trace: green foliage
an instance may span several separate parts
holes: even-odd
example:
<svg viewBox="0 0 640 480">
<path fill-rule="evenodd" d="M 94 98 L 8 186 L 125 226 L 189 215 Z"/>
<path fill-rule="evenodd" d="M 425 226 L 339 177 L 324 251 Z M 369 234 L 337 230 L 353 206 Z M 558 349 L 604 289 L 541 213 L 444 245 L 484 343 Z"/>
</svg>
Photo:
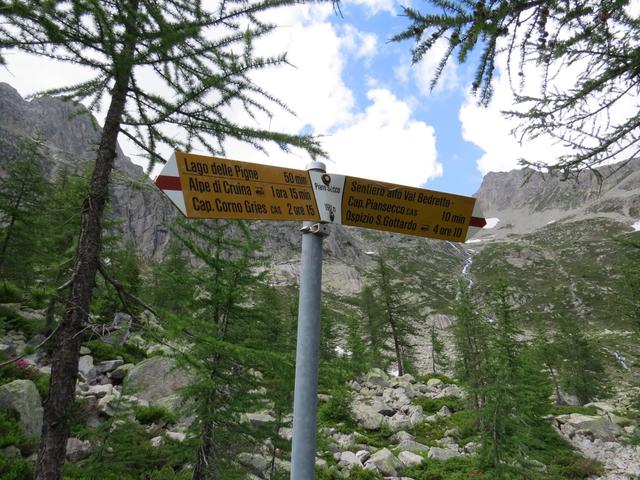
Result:
<svg viewBox="0 0 640 480">
<path fill-rule="evenodd" d="M 22 301 L 22 292 L 14 283 L 9 281 L 5 279 L 6 280 L 0 281 L 0 303 L 16 303 Z"/>
<path fill-rule="evenodd" d="M 352 423 L 352 418 L 351 403 L 352 395 L 350 390 L 345 384 L 333 390 L 329 400 L 321 404 L 318 410 L 318 416 L 320 421 L 324 424 L 331 424 L 343 422 Z"/>
<path fill-rule="evenodd" d="M 447 64 L 468 62 L 476 65 L 472 88 L 483 105 L 488 105 L 492 97 L 499 57 L 507 61 L 505 72 L 514 91 L 517 104 L 509 114 L 522 122 L 518 136 L 526 140 L 547 134 L 572 147 L 569 152 L 559 157 L 556 166 L 536 157 L 532 162 L 536 166 L 566 175 L 584 170 L 593 171 L 593 167 L 613 158 L 620 161 L 634 159 L 638 151 L 636 112 L 631 112 L 616 122 L 610 122 L 607 113 L 624 107 L 633 98 L 634 78 L 638 66 L 634 50 L 639 27 L 635 17 L 626 7 L 628 0 L 606 2 L 595 6 L 588 2 L 521 2 L 515 3 L 456 0 L 429 0 L 423 12 L 412 6 L 404 7 L 403 12 L 408 21 L 406 29 L 393 37 L 393 41 L 414 40 L 413 62 L 417 63 L 426 55 L 438 55 L 440 59 L 431 82 L 432 89 L 440 79 Z M 566 87 L 556 81 L 557 74 L 567 67 L 574 73 L 571 85 Z M 533 85 L 531 77 L 543 77 L 542 85 Z"/>
<path fill-rule="evenodd" d="M 0 305 L 0 325 L 7 330 L 14 330 L 23 333 L 26 338 L 31 338 L 34 336 L 45 332 L 45 321 L 38 318 L 27 318 L 22 316 L 19 311 L 6 305 Z"/>
<path fill-rule="evenodd" d="M 563 362 L 559 364 L 560 381 L 567 393 L 576 395 L 582 404 L 586 404 L 606 392 L 608 388 L 604 365 L 604 359 L 597 340 L 586 333 L 580 322 L 560 314 L 556 318 L 558 331 L 555 342 L 558 347 Z"/>
<path fill-rule="evenodd" d="M 95 362 L 99 362 L 113 359 L 122 358 L 125 363 L 138 363 L 146 358 L 145 352 L 141 349 L 133 345 L 126 343 L 122 346 L 103 342 L 97 339 L 84 342 L 85 346 L 90 349 Z"/>
<path fill-rule="evenodd" d="M 21 453 L 26 456 L 30 455 L 35 451 L 37 444 L 37 439 L 32 437 L 28 437 L 24 432 L 17 415 L 13 412 L 4 410 L 0 410 L 0 432 L 3 432 L 0 436 L 0 449 L 12 445 L 20 449 Z M 3 456 L 0 453 L 0 458 Z"/>
<path fill-rule="evenodd" d="M 482 473 L 480 467 L 479 461 L 477 457 L 460 457 L 454 458 L 444 461 L 439 461 L 427 459 L 419 466 L 410 467 L 403 472 L 403 475 L 418 480 L 467 480 L 470 478 L 484 479 L 489 480 L 491 477 Z"/>
<path fill-rule="evenodd" d="M 168 410 L 161 406 L 149 405 L 151 406 L 136 406 L 134 412 L 136 420 L 143 425 L 147 425 L 155 423 L 162 423 L 168 425 L 174 423 L 176 420 L 175 416 Z"/>
<path fill-rule="evenodd" d="M 417 306 L 409 297 L 409 293 L 402 283 L 402 275 L 389 264 L 392 259 L 390 251 L 376 255 L 377 266 L 370 276 L 371 286 L 375 295 L 379 298 L 379 305 L 376 310 L 381 319 L 376 322 L 382 326 L 383 338 L 390 337 L 392 341 L 392 352 L 399 376 L 412 371 L 413 353 L 413 347 L 408 338 L 416 333 L 412 323 L 418 312 Z"/>
<path fill-rule="evenodd" d="M 33 478 L 31 463 L 21 458 L 8 458 L 1 454 L 0 455 L 0 477 L 4 480 L 32 480 Z"/>
<path fill-rule="evenodd" d="M 43 402 L 47 398 L 49 389 L 50 378 L 50 374 L 41 374 L 33 381 L 39 393 Z"/>
<path fill-rule="evenodd" d="M 34 235 L 34 228 L 37 223 L 37 217 L 44 204 L 44 199 L 48 186 L 44 173 L 44 157 L 40 140 L 36 139 L 23 138 L 19 147 L 20 153 L 6 163 L 6 174 L 0 180 L 0 277 L 13 279 L 27 286 L 35 277 L 34 256 L 39 249 L 40 235 Z"/>
<path fill-rule="evenodd" d="M 150 440 L 156 433 L 146 431 L 144 427 L 131 422 L 127 422 L 119 425 L 109 422 L 99 432 L 94 433 L 100 441 L 90 457 L 77 464 L 66 464 L 64 478 L 72 480 L 146 480 L 152 478 L 160 480 L 183 480 L 187 476 L 186 465 L 191 458 L 191 450 L 194 445 L 182 444 L 165 438 L 165 445 L 158 447 L 151 446 Z"/>
<path fill-rule="evenodd" d="M 594 407 L 590 407 L 567 405 L 553 405 L 549 412 L 555 416 L 576 413 L 586 415 L 597 415 L 597 409 Z"/>
</svg>

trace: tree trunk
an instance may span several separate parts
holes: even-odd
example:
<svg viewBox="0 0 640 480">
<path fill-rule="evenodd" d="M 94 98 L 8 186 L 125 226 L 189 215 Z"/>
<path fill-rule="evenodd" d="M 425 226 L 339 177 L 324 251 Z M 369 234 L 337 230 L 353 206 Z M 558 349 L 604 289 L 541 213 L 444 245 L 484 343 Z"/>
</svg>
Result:
<svg viewBox="0 0 640 480">
<path fill-rule="evenodd" d="M 192 478 L 194 480 L 207 480 L 209 477 L 209 462 L 212 457 L 214 444 L 213 443 L 213 422 L 210 420 L 204 420 L 202 427 L 201 438 L 202 442 L 197 451 L 196 465 L 195 466 Z"/>
<path fill-rule="evenodd" d="M 69 434 L 69 421 L 74 404 L 76 380 L 81 339 L 81 333 L 87 322 L 99 260 L 102 228 L 101 222 L 108 197 L 108 185 L 116 154 L 117 138 L 125 105 L 131 71 L 135 36 L 133 34 L 121 53 L 110 105 L 103 130 L 88 194 L 83 203 L 81 214 L 80 234 L 68 299 L 66 303 L 64 316 L 51 342 L 56 348 L 51 361 L 51 374 L 48 398 L 44 403 L 44 417 L 42 435 L 35 470 L 35 480 L 58 480 L 62 478 L 62 469 L 65 459 L 67 441 Z"/>
<path fill-rule="evenodd" d="M 4 240 L 0 249 L 0 273 L 4 273 L 4 265 L 7 251 L 13 229 L 15 223 L 16 217 L 15 213 L 13 213 L 6 231 Z M 25 182 L 22 182 L 21 189 L 15 204 L 12 209 L 16 210 L 19 209 L 21 204 L 24 193 L 25 187 Z"/>
</svg>

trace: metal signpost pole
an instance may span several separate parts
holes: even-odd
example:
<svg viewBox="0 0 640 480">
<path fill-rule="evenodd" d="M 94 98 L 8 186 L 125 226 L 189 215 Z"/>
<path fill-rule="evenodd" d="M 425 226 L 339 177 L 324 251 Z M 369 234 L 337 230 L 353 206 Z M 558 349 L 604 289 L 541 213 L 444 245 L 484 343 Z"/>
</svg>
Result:
<svg viewBox="0 0 640 480">
<path fill-rule="evenodd" d="M 302 254 L 298 316 L 293 425 L 291 480 L 314 480 L 315 474 L 317 393 L 318 383 L 320 330 L 322 251 L 323 238 L 328 235 L 328 226 L 313 222 L 304 222 L 302 230 Z M 312 162 L 307 169 L 325 171 L 325 165 L 319 162 Z"/>
</svg>

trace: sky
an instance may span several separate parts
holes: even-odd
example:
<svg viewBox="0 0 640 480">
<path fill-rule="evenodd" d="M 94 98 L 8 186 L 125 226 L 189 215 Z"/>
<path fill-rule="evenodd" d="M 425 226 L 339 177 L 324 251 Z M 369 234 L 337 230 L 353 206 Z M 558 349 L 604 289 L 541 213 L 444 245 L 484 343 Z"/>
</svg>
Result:
<svg viewBox="0 0 640 480">
<path fill-rule="evenodd" d="M 262 72 L 255 78 L 257 83 L 283 101 L 296 112 L 296 116 L 278 112 L 269 126 L 293 132 L 310 132 L 320 136 L 329 157 L 325 162 L 329 172 L 472 196 L 479 188 L 483 175 L 491 171 L 507 171 L 518 167 L 518 159 L 531 153 L 550 159 L 555 150 L 547 138 L 521 146 L 510 132 L 517 125 L 500 114 L 512 104 L 512 93 L 499 67 L 494 99 L 488 108 L 479 106 L 469 91 L 474 65 L 450 65 L 444 70 L 440 84 L 432 91 L 429 86 L 444 45 L 437 45 L 435 53 L 416 65 L 411 64 L 411 42 L 391 43 L 388 38 L 407 27 L 407 19 L 401 15 L 401 4 L 394 0 L 343 0 L 340 15 L 328 4 L 309 4 L 278 10 L 269 18 L 279 26 L 274 33 L 256 46 L 259 53 L 287 52 L 289 62 L 293 65 Z M 6 56 L 8 66 L 0 68 L 0 80 L 14 86 L 23 96 L 45 89 L 76 82 L 87 73 L 78 68 L 10 51 Z M 277 150 L 269 150 L 269 157 L 242 144 L 230 144 L 227 148 L 227 158 L 267 164 L 289 166 L 303 169 L 308 160 L 299 155 L 286 156 Z M 121 138 L 121 146 L 127 155 L 134 157 L 137 152 L 134 146 Z"/>
</svg>

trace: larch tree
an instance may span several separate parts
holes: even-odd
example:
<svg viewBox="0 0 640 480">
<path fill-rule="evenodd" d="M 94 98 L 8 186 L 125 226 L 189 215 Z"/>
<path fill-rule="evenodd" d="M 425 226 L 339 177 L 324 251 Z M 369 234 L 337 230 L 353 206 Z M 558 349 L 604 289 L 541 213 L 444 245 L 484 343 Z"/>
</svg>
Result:
<svg viewBox="0 0 640 480">
<path fill-rule="evenodd" d="M 0 275 L 4 278 L 14 278 L 25 275 L 25 265 L 29 265 L 29 259 L 37 248 L 38 236 L 33 234 L 33 229 L 37 222 L 37 212 L 43 207 L 45 195 L 49 189 L 48 183 L 44 176 L 44 154 L 41 150 L 41 142 L 36 139 L 23 139 L 20 146 L 22 153 L 21 157 L 11 159 L 7 167 L 6 176 L 0 180 Z M 20 266 L 14 265 L 12 259 L 20 258 Z"/>
<path fill-rule="evenodd" d="M 383 320 L 384 332 L 391 338 L 394 357 L 399 377 L 411 370 L 413 355 L 413 345 L 409 337 L 416 333 L 411 321 L 416 313 L 415 305 L 408 297 L 406 290 L 400 281 L 398 272 L 389 265 L 389 260 L 385 255 L 381 254 L 376 257 L 377 265 L 371 276 L 373 289 L 379 299 L 381 312 Z"/>
<path fill-rule="evenodd" d="M 69 429 L 69 417 L 73 404 L 82 328 L 86 328 L 97 272 L 105 267 L 100 261 L 102 222 L 119 134 L 126 136 L 147 154 L 152 166 L 159 159 L 158 147 L 187 150 L 198 147 L 223 155 L 225 142 L 232 139 L 248 143 L 261 150 L 269 141 L 282 148 L 299 147 L 313 155 L 323 154 L 314 138 L 270 131 L 239 123 L 238 110 L 253 120 L 262 115 L 269 116 L 270 109 L 287 107 L 251 80 L 252 72 L 287 62 L 285 56 L 259 57 L 253 51 L 254 42 L 272 31 L 274 26 L 259 19 L 261 12 L 298 3 L 292 0 L 242 1 L 217 2 L 210 6 L 201 1 L 163 0 L 14 0 L 0 2 L 0 62 L 7 51 L 16 50 L 84 67 L 91 77 L 74 84 L 42 93 L 62 95 L 70 101 L 86 103 L 90 112 L 99 112 L 103 103 L 108 104 L 88 191 L 81 209 L 80 233 L 71 278 L 65 285 L 68 292 L 63 318 L 57 326 L 52 341 L 57 347 L 51 360 L 52 369 L 49 394 L 44 406 L 44 424 L 35 472 L 36 480 L 58 480 L 61 475 Z"/>
<path fill-rule="evenodd" d="M 413 7 L 403 8 L 409 23 L 406 29 L 393 37 L 395 41 L 414 40 L 413 62 L 417 63 L 427 55 L 441 55 L 431 84 L 433 88 L 440 78 L 446 65 L 455 62 L 477 64 L 471 90 L 479 97 L 480 104 L 487 105 L 492 98 L 498 62 L 502 55 L 508 71 L 500 73 L 508 76 L 515 95 L 515 108 L 506 114 L 521 121 L 516 133 L 523 139 L 532 139 L 541 135 L 548 135 L 568 147 L 568 153 L 562 155 L 549 167 L 547 159 L 525 159 L 522 164 L 548 168 L 568 176 L 612 160 L 629 160 L 640 154 L 640 114 L 635 106 L 640 92 L 640 23 L 630 7 L 630 0 L 576 1 L 534 0 L 427 0 L 427 6 L 421 11 Z M 557 82 L 558 75 L 567 70 L 573 73 L 569 82 Z M 445 45 L 444 55 L 433 52 Z"/>
</svg>

